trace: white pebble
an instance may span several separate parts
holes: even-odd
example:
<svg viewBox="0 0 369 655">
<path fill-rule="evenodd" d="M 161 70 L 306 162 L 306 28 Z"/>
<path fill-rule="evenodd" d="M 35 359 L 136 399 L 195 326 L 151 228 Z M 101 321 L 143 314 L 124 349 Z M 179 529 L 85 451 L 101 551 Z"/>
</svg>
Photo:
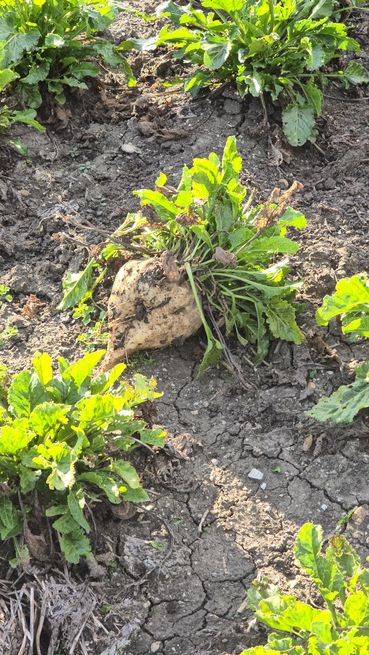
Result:
<svg viewBox="0 0 369 655">
<path fill-rule="evenodd" d="M 260 470 L 254 468 L 249 472 L 248 477 L 248 478 L 261 481 L 263 479 L 264 475 Z"/>
</svg>

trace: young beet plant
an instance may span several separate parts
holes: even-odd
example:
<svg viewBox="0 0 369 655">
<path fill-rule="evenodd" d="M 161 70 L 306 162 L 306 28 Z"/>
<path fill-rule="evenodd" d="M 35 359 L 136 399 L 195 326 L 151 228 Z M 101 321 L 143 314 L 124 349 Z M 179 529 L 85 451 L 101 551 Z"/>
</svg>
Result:
<svg viewBox="0 0 369 655">
<path fill-rule="evenodd" d="M 27 548 L 27 536 L 37 525 L 37 531 L 47 535 L 47 522 L 58 538 L 61 551 L 68 562 L 77 564 L 81 557 L 92 558 L 89 534 L 91 530 L 90 521 L 94 507 L 102 502 L 118 505 L 125 501 L 139 503 L 148 499 L 135 469 L 125 457 L 141 444 L 158 447 L 163 446 L 164 434 L 161 429 L 149 429 L 144 421 L 136 417 L 137 406 L 158 396 L 155 390 L 155 381 L 136 375 L 132 384 L 120 380 L 125 364 L 117 365 L 111 372 L 93 376 L 93 371 L 103 356 L 104 350 L 89 354 L 72 364 L 63 358 L 58 358 L 59 375 L 53 375 L 51 357 L 46 354 L 37 354 L 33 360 L 33 370 L 19 373 L 11 378 L 3 365 L 0 369 L 0 536 L 2 541 L 13 541 L 16 556 L 13 564 L 29 559 Z"/>
<path fill-rule="evenodd" d="M 359 63 L 352 61 L 345 70 L 332 71 L 326 66 L 339 58 L 343 51 L 360 51 L 359 43 L 347 35 L 347 28 L 342 22 L 335 22 L 340 3 L 330 0 L 290 0 L 283 2 L 272 0 L 204 0 L 183 6 L 169 0 L 156 9 L 158 14 L 169 18 L 176 25 L 174 30 L 167 25 L 159 32 L 158 44 L 170 45 L 178 49 L 176 57 L 196 66 L 185 88 L 195 96 L 203 86 L 234 81 L 242 98 L 249 94 L 255 97 L 260 97 L 264 105 L 264 95 L 268 93 L 274 102 L 280 97 L 283 106 L 282 117 L 284 134 L 294 147 L 316 139 L 315 119 L 321 114 L 323 106 L 323 90 L 329 79 L 338 79 L 346 86 L 369 82 L 367 71 Z"/>
<path fill-rule="evenodd" d="M 324 298 L 322 306 L 318 310 L 316 316 L 318 324 L 326 327 L 330 321 L 335 318 L 340 320 L 343 334 L 347 336 L 353 342 L 369 337 L 369 282 L 366 274 L 362 274 L 340 280 L 337 284 L 335 294 Z M 369 408 L 369 361 L 365 361 L 355 370 L 355 380 L 352 384 L 340 386 L 330 397 L 322 397 L 317 404 L 306 414 L 322 422 L 345 423 L 351 423 L 360 410 Z"/>
<path fill-rule="evenodd" d="M 243 655 L 366 655 L 369 651 L 369 570 L 363 567 L 358 556 L 344 537 L 336 535 L 329 540 L 329 546 L 323 556 L 322 551 L 324 541 L 321 527 L 308 523 L 301 528 L 295 546 L 295 555 L 299 564 L 310 577 L 321 598 L 321 606 L 313 605 L 300 601 L 294 595 L 285 595 L 275 586 L 263 581 L 254 583 L 254 587 L 249 592 L 249 605 L 255 612 L 258 619 L 274 631 L 268 636 L 268 646 L 259 646 L 243 651 Z"/>
<path fill-rule="evenodd" d="M 16 86 L 25 105 L 32 108 L 39 108 L 43 99 L 42 94 L 45 90 L 56 98 L 57 103 L 65 103 L 65 87 L 87 89 L 85 78 L 97 76 L 100 71 L 99 60 L 110 66 L 122 66 L 130 86 L 135 84 L 134 77 L 126 59 L 120 55 L 120 48 L 98 35 L 111 24 L 117 13 L 109 0 L 0 0 L 0 68 L 11 69 L 17 76 Z"/>
</svg>

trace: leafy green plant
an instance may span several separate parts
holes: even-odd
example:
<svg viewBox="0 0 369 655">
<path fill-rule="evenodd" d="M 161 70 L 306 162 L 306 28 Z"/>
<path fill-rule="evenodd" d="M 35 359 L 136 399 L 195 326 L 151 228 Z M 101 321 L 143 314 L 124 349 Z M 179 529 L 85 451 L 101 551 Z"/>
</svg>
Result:
<svg viewBox="0 0 369 655">
<path fill-rule="evenodd" d="M 106 320 L 106 311 L 101 310 L 96 321 L 92 319 L 88 324 L 88 331 L 80 334 L 77 338 L 77 343 L 81 345 L 87 352 L 91 352 L 99 348 L 105 347 L 108 339 L 107 325 Z"/>
<path fill-rule="evenodd" d="M 316 317 L 318 325 L 327 326 L 330 320 L 334 318 L 340 318 L 343 334 L 350 336 L 352 340 L 357 340 L 364 337 L 369 339 L 369 281 L 366 274 L 360 274 L 338 281 L 335 293 L 330 296 L 325 296 L 321 307 L 317 310 Z"/>
<path fill-rule="evenodd" d="M 361 274 L 340 280 L 337 284 L 335 293 L 330 296 L 325 296 L 322 305 L 317 311 L 316 315 L 317 323 L 322 326 L 328 325 L 329 321 L 335 318 L 339 319 L 343 332 L 352 342 L 364 338 L 369 338 L 369 282 L 366 274 Z M 321 398 L 317 404 L 306 414 L 322 422 L 351 423 L 360 410 L 369 408 L 369 360 L 356 367 L 355 380 L 352 384 L 340 386 L 331 396 Z"/>
<path fill-rule="evenodd" d="M 36 111 L 33 109 L 20 110 L 10 109 L 6 103 L 5 98 L 5 94 L 11 83 L 18 79 L 18 75 L 9 68 L 7 69 L 0 70 L 0 94 L 1 98 L 0 103 L 0 130 L 5 130 L 17 123 L 22 123 L 33 127 L 44 133 L 45 129 L 36 119 Z M 22 152 L 22 148 L 14 141 L 8 141 L 9 144 L 15 146 L 16 149 Z"/>
<path fill-rule="evenodd" d="M 234 81 L 242 98 L 248 94 L 261 98 L 265 109 L 264 95 L 268 93 L 274 102 L 280 97 L 283 105 L 282 117 L 284 134 L 294 147 L 316 139 L 315 118 L 321 114 L 323 107 L 323 90 L 329 78 L 340 80 L 346 88 L 350 85 L 369 82 L 369 78 L 365 68 L 355 61 L 350 62 L 346 69 L 334 72 L 326 67 L 338 58 L 343 51 L 360 51 L 360 45 L 348 35 L 348 29 L 342 22 L 335 22 L 339 4 L 333 0 L 289 0 L 285 1 L 267 0 L 203 0 L 183 6 L 170 0 L 157 9 L 158 15 L 168 17 L 176 27 L 163 26 L 158 37 L 158 45 L 171 45 L 178 50 L 176 57 L 196 66 L 184 87 L 195 96 L 203 86 Z"/>
<path fill-rule="evenodd" d="M 300 246 L 285 235 L 289 226 L 299 229 L 306 227 L 306 219 L 301 213 L 287 206 L 293 192 L 300 186 L 296 183 L 285 193 L 276 188 L 265 205 L 253 205 L 253 196 L 240 182 L 242 160 L 237 151 L 235 138 L 230 136 L 225 147 L 222 162 L 214 152 L 208 158 L 195 159 L 191 168 L 185 166 L 178 188 L 169 187 L 165 174 L 159 176 L 154 190 L 146 189 L 135 192 L 141 199 L 144 211 L 128 216 L 121 230 L 116 231 L 131 236 L 132 243 L 138 245 L 144 252 L 153 254 L 168 251 L 175 254 L 179 267 L 190 283 L 207 338 L 207 347 L 200 371 L 219 360 L 227 349 L 225 340 L 233 333 L 242 345 L 256 344 L 256 360 L 260 362 L 267 354 L 270 336 L 297 343 L 303 342 L 303 335 L 296 322 L 296 309 L 291 299 L 300 284 L 286 280 L 288 268 L 286 256 L 295 254 Z M 58 308 L 66 309 L 79 302 L 93 282 L 93 270 L 98 262 L 91 260 L 84 271 L 66 285 L 64 297 Z M 117 244 L 108 244 L 105 250 L 105 258 L 117 255 Z"/>
<path fill-rule="evenodd" d="M 3 366 L 0 372 L 0 537 L 3 541 L 14 540 L 15 551 L 21 547 L 18 540 L 26 527 L 45 527 L 50 518 L 52 530 L 58 537 L 60 548 L 68 562 L 77 564 L 81 557 L 92 557 L 89 537 L 93 508 L 100 502 L 119 504 L 125 501 L 139 503 L 148 499 L 135 469 L 126 459 L 127 455 L 141 444 L 159 447 L 163 446 L 164 432 L 160 429 L 151 429 L 137 415 L 137 406 L 158 396 L 155 390 L 155 381 L 136 374 L 132 385 L 120 379 L 126 365 L 120 364 L 109 373 L 92 374 L 105 352 L 100 351 L 89 354 L 72 364 L 62 357 L 58 358 L 58 375 L 53 375 L 51 357 L 47 354 L 35 354 L 32 371 L 23 371 L 11 378 Z"/>
<path fill-rule="evenodd" d="M 0 284 L 0 307 L 5 302 L 11 302 L 13 298 L 13 297 L 10 292 L 10 287 L 4 284 Z"/>
<path fill-rule="evenodd" d="M 361 410 L 369 408 L 369 362 L 366 361 L 356 368 L 354 382 L 347 385 L 342 385 L 334 392 L 329 396 L 322 397 L 314 407 L 306 413 L 309 416 L 321 422 L 346 423 L 351 423 Z"/>
<path fill-rule="evenodd" d="M 322 554 L 324 541 L 321 527 L 308 523 L 300 529 L 295 546 L 295 555 L 299 564 L 310 577 L 321 598 L 321 607 L 298 600 L 294 595 L 285 595 L 275 586 L 269 584 L 265 581 L 255 582 L 248 595 L 249 605 L 254 610 L 259 621 L 273 629 L 266 646 L 257 646 L 244 651 L 241 655 L 350 655 L 366 655 L 369 651 L 369 569 L 362 566 L 359 557 L 343 536 L 336 535 L 330 538 L 325 554 Z"/>
<path fill-rule="evenodd" d="M 4 328 L 4 329 L 0 331 L 0 349 L 4 349 L 8 343 L 11 338 L 17 335 L 18 331 L 16 327 L 11 325 L 7 323 Z"/>
<path fill-rule="evenodd" d="M 10 69 L 16 77 L 16 86 L 25 105 L 35 109 L 41 106 L 45 90 L 54 96 L 57 102 L 61 104 L 65 102 L 65 87 L 87 89 L 85 78 L 97 76 L 101 70 L 98 65 L 101 61 L 110 66 L 122 66 L 130 86 L 135 84 L 134 77 L 126 59 L 120 55 L 120 49 L 128 48 L 127 44 L 117 47 L 99 35 L 115 19 L 116 13 L 110 0 L 0 0 L 0 68 Z"/>
</svg>

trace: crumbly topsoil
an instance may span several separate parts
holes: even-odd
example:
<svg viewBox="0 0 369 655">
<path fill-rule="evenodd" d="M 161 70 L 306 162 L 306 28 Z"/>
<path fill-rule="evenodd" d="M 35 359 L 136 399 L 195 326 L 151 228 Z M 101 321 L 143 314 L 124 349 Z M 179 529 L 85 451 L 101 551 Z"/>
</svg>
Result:
<svg viewBox="0 0 369 655">
<path fill-rule="evenodd" d="M 292 546 L 298 527 L 306 521 L 320 522 L 329 535 L 343 515 L 359 504 L 369 511 L 369 455 L 368 422 L 365 416 L 350 427 L 326 427 L 309 420 L 303 413 L 320 397 L 350 379 L 350 362 L 369 357 L 369 348 L 347 344 L 334 326 L 328 333 L 314 327 L 314 310 L 324 294 L 332 291 L 337 279 L 366 269 L 369 261 L 369 111 L 369 90 L 361 89 L 345 93 L 333 86 L 329 90 L 317 145 L 294 150 L 282 140 L 278 111 L 270 109 L 271 132 L 263 131 L 261 106 L 254 99 L 241 102 L 231 89 L 196 102 L 161 85 L 165 76 L 176 73 L 166 52 L 137 57 L 134 64 L 140 79 L 137 90 L 128 91 L 119 75 L 108 76 L 81 97 L 73 97 L 60 122 L 52 122 L 44 136 L 18 127 L 17 136 L 30 147 L 28 156 L 22 159 L 1 150 L 0 201 L 0 281 L 10 286 L 15 300 L 0 313 L 2 326 L 8 319 L 19 331 L 2 349 L 1 358 L 15 371 L 28 366 L 34 351 L 76 357 L 80 324 L 56 311 L 64 271 L 77 271 L 90 252 L 138 203 L 131 191 L 152 185 L 160 169 L 177 181 L 183 164 L 223 149 L 227 136 L 234 133 L 244 162 L 244 181 L 257 188 L 260 199 L 266 199 L 273 187 L 299 180 L 305 185 L 297 202 L 308 218 L 308 227 L 300 237 L 301 251 L 293 262 L 294 276 L 305 280 L 301 297 L 306 304 L 299 321 L 307 336 L 304 346 L 275 343 L 266 362 L 256 371 L 249 365 L 248 353 L 234 345 L 235 357 L 243 373 L 244 385 L 220 365 L 198 380 L 195 372 L 201 356 L 201 334 L 182 345 L 153 353 L 138 366 L 143 372 L 155 374 L 164 396 L 157 402 L 158 418 L 174 435 L 166 453 L 144 463 L 144 481 L 153 494 L 149 509 L 125 520 L 107 515 L 97 516 L 97 552 L 113 554 L 102 581 L 87 578 L 87 571 L 71 572 L 80 583 L 87 581 L 97 601 L 94 621 L 88 621 L 84 639 L 88 654 L 234 655 L 263 638 L 242 607 L 247 587 L 257 574 L 266 575 L 286 588 L 305 587 L 293 562 Z M 349 521 L 346 531 L 355 546 L 368 555 L 369 513 L 361 512 L 362 522 Z M 362 21 L 355 36 L 363 43 L 362 63 L 369 65 L 368 22 Z M 31 293 L 44 303 L 30 319 L 21 312 Z M 140 25 L 122 18 L 115 30 L 120 35 L 140 31 Z M 252 468 L 260 472 L 262 481 L 249 478 Z M 56 652 L 63 655 L 65 642 L 61 636 Z"/>
</svg>

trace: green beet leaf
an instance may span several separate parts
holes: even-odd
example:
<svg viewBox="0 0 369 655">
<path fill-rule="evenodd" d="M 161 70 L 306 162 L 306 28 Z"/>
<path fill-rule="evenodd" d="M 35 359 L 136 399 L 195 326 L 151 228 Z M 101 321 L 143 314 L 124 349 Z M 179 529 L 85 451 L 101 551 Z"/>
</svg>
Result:
<svg viewBox="0 0 369 655">
<path fill-rule="evenodd" d="M 106 351 L 101 350 L 86 354 L 83 358 L 72 364 L 68 365 L 63 369 L 62 376 L 63 381 L 67 382 L 71 380 L 74 382 L 78 390 L 81 390 L 82 386 L 86 384 L 89 384 L 92 373 L 104 355 Z"/>
<path fill-rule="evenodd" d="M 314 130 L 315 122 L 314 109 L 309 105 L 301 105 L 296 103 L 288 106 L 282 113 L 283 129 L 286 136 L 290 144 L 294 146 L 302 146 L 308 141 L 314 140 L 315 134 Z"/>
<path fill-rule="evenodd" d="M 61 312 L 76 306 L 81 302 L 92 285 L 92 270 L 96 267 L 96 263 L 94 259 L 91 259 L 83 271 L 79 273 L 68 273 L 65 277 L 63 284 L 64 292 L 63 298 L 57 307 Z"/>
<path fill-rule="evenodd" d="M 355 382 L 350 385 L 341 385 L 330 397 L 322 397 L 314 407 L 306 413 L 320 422 L 345 423 L 351 423 L 359 412 L 361 410 L 369 407 L 369 379 L 357 376 Z"/>
<path fill-rule="evenodd" d="M 53 376 L 52 371 L 52 360 L 50 356 L 46 353 L 37 353 L 32 360 L 32 363 L 41 384 L 46 385 L 51 381 Z"/>
<path fill-rule="evenodd" d="M 46 60 L 32 66 L 29 71 L 27 75 L 20 80 L 24 84 L 28 84 L 32 85 L 45 80 L 49 74 L 50 68 L 50 62 Z"/>
<path fill-rule="evenodd" d="M 130 463 L 123 460 L 116 460 L 111 463 L 110 468 L 112 472 L 116 474 L 129 485 L 132 489 L 137 489 L 141 487 L 140 479 L 134 467 Z"/>
<path fill-rule="evenodd" d="M 80 474 L 78 477 L 78 482 L 86 482 L 102 490 L 104 494 L 111 503 L 118 504 L 121 502 L 121 494 L 125 492 L 127 487 L 121 487 L 115 478 L 107 471 L 96 471 L 94 472 L 88 472 Z"/>
<path fill-rule="evenodd" d="M 366 318 L 365 314 L 369 315 L 369 284 L 366 275 L 357 275 L 350 278 L 341 279 L 337 284 L 334 295 L 324 297 L 322 305 L 317 311 L 316 318 L 319 325 L 327 325 L 331 319 L 341 315 L 349 326 L 351 312 L 359 312 L 364 319 Z"/>
<path fill-rule="evenodd" d="M 256 647 L 249 649 L 246 651 L 242 651 L 241 655 L 285 655 L 282 651 L 278 650 L 278 651 L 270 648 L 268 647 L 260 646 L 256 646 Z M 292 651 L 291 655 L 297 655 L 297 651 L 296 654 Z"/>
<path fill-rule="evenodd" d="M 70 511 L 66 511 L 60 518 L 56 519 L 53 523 L 53 527 L 61 534 L 65 534 L 72 533 L 78 530 L 79 526 L 78 522 L 75 520 Z M 70 493 L 67 497 L 69 498 Z M 69 508 L 69 502 L 68 505 Z"/>
<path fill-rule="evenodd" d="M 369 599 L 367 595 L 364 591 L 361 590 L 351 594 L 346 600 L 344 607 L 344 613 L 351 625 L 369 625 Z"/>
<path fill-rule="evenodd" d="M 46 128 L 39 123 L 36 119 L 37 114 L 35 110 L 31 109 L 27 109 L 22 111 L 17 110 L 12 112 L 11 117 L 12 122 L 17 123 L 21 123 L 35 128 L 38 132 L 43 133 L 46 131 Z M 17 141 L 12 141 L 14 147 L 18 145 L 20 150 L 24 145 Z M 24 151 L 20 154 L 27 154 L 27 150 L 25 153 Z"/>
<path fill-rule="evenodd" d="M 67 502 L 70 513 L 76 523 L 81 527 L 88 533 L 90 532 L 90 527 L 84 515 L 83 510 L 85 506 L 85 497 L 81 488 L 74 491 L 70 491 L 67 498 Z"/>
<path fill-rule="evenodd" d="M 12 384 L 9 389 L 7 398 L 11 411 L 18 417 L 28 417 L 31 410 L 31 402 L 29 390 L 30 390 L 30 383 L 32 375 L 30 371 L 23 371 L 14 377 Z"/>
<path fill-rule="evenodd" d="M 27 494 L 34 490 L 41 475 L 41 470 L 33 470 L 21 464 L 18 468 L 19 473 L 19 477 L 21 490 L 23 494 Z"/>
<path fill-rule="evenodd" d="M 351 61 L 343 72 L 343 80 L 347 88 L 351 84 L 355 85 L 358 84 L 369 84 L 369 74 L 366 68 L 362 65 L 355 61 Z"/>
<path fill-rule="evenodd" d="M 318 116 L 321 114 L 323 106 L 323 94 L 321 90 L 314 84 L 310 82 L 304 85 L 303 89 L 309 101 L 309 105 L 313 108 L 316 115 Z"/>
<path fill-rule="evenodd" d="M 128 488 L 124 493 L 124 500 L 128 502 L 137 503 L 141 503 L 146 502 L 150 500 L 150 498 L 146 491 L 142 488 L 135 488 L 137 489 Z"/>
<path fill-rule="evenodd" d="M 64 533 L 58 533 L 60 548 L 67 562 L 74 564 L 78 564 L 81 558 L 84 557 L 89 558 L 91 555 L 91 546 L 88 537 L 83 533 L 82 529 L 77 526 L 72 532 Z"/>
<path fill-rule="evenodd" d="M 16 509 L 10 498 L 2 496 L 4 497 L 0 497 L 0 539 L 5 540 L 17 536 L 22 532 L 23 526 L 22 514 L 20 510 Z"/>
<path fill-rule="evenodd" d="M 202 45 L 204 52 L 204 62 L 205 66 L 211 70 L 215 70 L 221 67 L 226 61 L 231 51 L 232 46 L 231 42 L 218 38 L 214 37 L 210 40 L 204 41 Z"/>
<path fill-rule="evenodd" d="M 306 523 L 300 530 L 297 537 L 295 548 L 295 556 L 299 563 L 312 578 L 323 596 L 330 601 L 334 600 L 339 594 L 343 586 L 343 576 L 333 556 L 322 557 L 321 553 L 323 542 L 323 534 L 320 526 L 316 526 L 311 523 Z"/>
<path fill-rule="evenodd" d="M 9 68 L 1 70 L 0 71 L 0 92 L 4 90 L 6 86 L 7 86 L 12 82 L 18 78 L 19 78 L 19 75 Z M 1 30 L 1 25 L 0 28 Z"/>
<path fill-rule="evenodd" d="M 292 305 L 286 300 L 278 299 L 270 300 L 265 308 L 267 320 L 270 330 L 274 337 L 278 338 L 298 344 L 304 343 L 304 336 L 296 322 L 296 311 Z"/>
<path fill-rule="evenodd" d="M 203 0 L 202 4 L 205 7 L 216 10 L 217 9 L 223 10 L 228 13 L 231 14 L 240 10 L 241 10 L 245 3 L 244 0 Z"/>
<path fill-rule="evenodd" d="M 27 32 L 15 32 L 3 47 L 0 57 L 2 66 L 7 67 L 13 67 L 21 61 L 23 56 L 26 52 L 36 48 L 41 36 L 40 32 L 36 28 L 32 28 Z"/>
<path fill-rule="evenodd" d="M 68 420 L 67 416 L 70 410 L 69 406 L 61 405 L 49 402 L 45 402 L 37 406 L 31 413 L 29 421 L 30 426 L 35 433 L 40 437 L 45 437 L 54 438 L 62 426 L 67 424 Z"/>
<path fill-rule="evenodd" d="M 87 398 L 84 398 L 75 406 L 78 413 L 79 426 L 87 432 L 92 428 L 96 430 L 97 428 L 102 429 L 106 429 L 110 424 L 112 419 L 117 417 L 117 413 L 124 407 L 124 398 L 112 395 L 110 396 L 105 395 L 103 396 L 98 395 Z"/>
<path fill-rule="evenodd" d="M 319 569 L 320 555 L 323 545 L 323 533 L 322 528 L 311 523 L 306 523 L 300 530 L 297 537 L 295 547 L 295 555 L 301 566 L 310 573 L 313 572 L 315 577 L 319 578 Z"/>
<path fill-rule="evenodd" d="M 166 432 L 161 429 L 142 429 L 140 432 L 140 438 L 143 443 L 152 446 L 162 448 L 165 444 L 165 440 Z"/>
<path fill-rule="evenodd" d="M 3 425 L 0 429 L 0 455 L 12 455 L 24 449 L 32 440 L 34 435 L 28 430 L 28 421 L 20 419 L 13 422 L 13 425 Z"/>
</svg>

